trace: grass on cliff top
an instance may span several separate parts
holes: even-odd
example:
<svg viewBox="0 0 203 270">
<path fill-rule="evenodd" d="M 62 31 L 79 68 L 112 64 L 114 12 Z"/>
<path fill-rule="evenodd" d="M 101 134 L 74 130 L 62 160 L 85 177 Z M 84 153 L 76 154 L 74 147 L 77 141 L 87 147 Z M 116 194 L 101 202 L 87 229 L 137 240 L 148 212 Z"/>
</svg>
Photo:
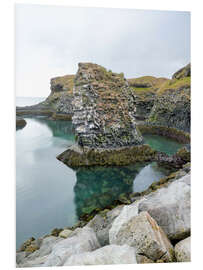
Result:
<svg viewBox="0 0 203 270">
<path fill-rule="evenodd" d="M 183 87 L 190 87 L 191 83 L 191 77 L 183 77 L 185 78 L 177 79 L 173 79 L 166 82 L 160 87 L 157 93 L 157 94 L 161 95 L 161 94 L 165 93 L 165 91 L 173 89 L 171 90 L 177 90 Z"/>
<path fill-rule="evenodd" d="M 142 76 L 144 77 L 134 78 L 128 79 L 129 85 L 133 87 L 138 88 L 134 85 L 139 84 L 147 84 L 150 86 L 148 87 L 153 87 L 157 88 L 161 86 L 160 85 L 168 80 L 167 78 L 157 78 L 153 76 Z"/>
<path fill-rule="evenodd" d="M 74 84 L 74 81 L 75 75 L 64 75 L 66 76 L 57 77 L 52 79 L 51 82 L 53 84 L 60 84 L 64 86 L 64 88 L 67 88 L 67 91 L 72 92 Z"/>
</svg>

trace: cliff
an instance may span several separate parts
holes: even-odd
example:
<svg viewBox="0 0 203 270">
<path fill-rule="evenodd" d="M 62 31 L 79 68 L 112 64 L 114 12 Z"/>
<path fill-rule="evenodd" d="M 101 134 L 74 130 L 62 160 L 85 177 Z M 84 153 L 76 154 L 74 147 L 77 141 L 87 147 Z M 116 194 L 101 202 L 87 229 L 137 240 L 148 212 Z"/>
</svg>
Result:
<svg viewBox="0 0 203 270">
<path fill-rule="evenodd" d="M 157 92 L 157 95 L 153 106 L 147 121 L 150 124 L 154 125 L 170 127 L 179 129 L 185 131 L 190 132 L 190 101 L 191 79 L 190 75 L 191 73 L 190 68 L 190 64 L 176 72 L 172 77 L 172 79 L 167 81 L 161 85 Z"/>
</svg>

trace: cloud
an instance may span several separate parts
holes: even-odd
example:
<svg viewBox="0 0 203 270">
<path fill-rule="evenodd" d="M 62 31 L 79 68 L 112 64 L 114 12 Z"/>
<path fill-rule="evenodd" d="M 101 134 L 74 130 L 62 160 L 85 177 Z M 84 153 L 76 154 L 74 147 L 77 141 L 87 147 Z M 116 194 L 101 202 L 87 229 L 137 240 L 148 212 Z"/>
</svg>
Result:
<svg viewBox="0 0 203 270">
<path fill-rule="evenodd" d="M 31 5 L 18 4 L 16 7 L 16 90 L 17 96 L 47 96 L 50 91 L 50 78 L 67 74 L 76 74 L 78 62 L 92 62 L 100 64 L 113 71 L 118 72 L 123 72 L 127 78 L 148 75 L 152 75 L 160 77 L 170 77 L 178 69 L 186 64 L 190 61 L 190 12 L 160 11 L 122 9 L 86 8 L 75 8 L 55 6 Z"/>
</svg>

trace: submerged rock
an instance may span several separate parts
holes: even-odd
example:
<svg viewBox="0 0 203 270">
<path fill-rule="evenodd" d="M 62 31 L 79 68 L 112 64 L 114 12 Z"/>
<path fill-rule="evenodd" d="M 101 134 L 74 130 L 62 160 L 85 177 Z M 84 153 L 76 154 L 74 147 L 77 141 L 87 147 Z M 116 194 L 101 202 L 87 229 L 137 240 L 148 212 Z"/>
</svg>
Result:
<svg viewBox="0 0 203 270">
<path fill-rule="evenodd" d="M 190 262 L 191 260 L 191 237 L 189 237 L 179 242 L 175 245 L 175 256 L 177 261 L 180 262 Z"/>
<path fill-rule="evenodd" d="M 133 116 L 134 116 L 136 109 L 133 96 L 132 91 L 122 73 L 119 74 L 108 71 L 103 67 L 96 64 L 88 63 L 79 63 L 79 68 L 75 77 L 75 82 L 73 103 L 73 117 L 72 119 L 77 137 L 78 144 L 82 146 L 87 146 L 91 148 L 106 148 L 110 147 L 112 148 L 136 145 L 142 143 L 142 136 L 137 129 Z"/>
<path fill-rule="evenodd" d="M 69 258 L 67 260 L 64 264 L 64 266 L 73 265 L 96 265 L 117 264 L 137 264 L 136 260 L 135 249 L 126 245 L 119 246 L 117 245 L 109 245 L 104 247 L 103 247 L 91 252 L 87 252 L 80 254 L 73 255 Z"/>
</svg>

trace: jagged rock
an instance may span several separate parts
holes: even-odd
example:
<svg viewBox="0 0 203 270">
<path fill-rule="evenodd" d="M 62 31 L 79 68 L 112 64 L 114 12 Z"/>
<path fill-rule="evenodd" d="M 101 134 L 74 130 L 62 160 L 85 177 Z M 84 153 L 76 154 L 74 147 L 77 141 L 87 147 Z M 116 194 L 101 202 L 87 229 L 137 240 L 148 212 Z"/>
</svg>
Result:
<svg viewBox="0 0 203 270">
<path fill-rule="evenodd" d="M 121 206 L 118 206 L 112 210 L 107 212 L 106 214 L 102 213 L 96 215 L 86 226 L 87 226 L 93 229 L 96 234 L 96 235 L 101 246 L 104 246 L 109 244 L 109 231 L 115 218 L 119 215 L 123 208 L 122 204 Z"/>
<path fill-rule="evenodd" d="M 26 123 L 27 124 L 25 120 L 22 118 L 17 116 L 16 119 L 16 127 L 17 129 L 25 127 Z"/>
<path fill-rule="evenodd" d="M 117 245 L 110 245 L 103 247 L 91 252 L 87 252 L 80 254 L 73 255 L 69 258 L 67 260 L 64 264 L 64 266 L 71 265 L 96 265 L 117 264 L 136 264 L 136 257 L 134 248 L 130 247 L 126 245 L 119 246 Z"/>
<path fill-rule="evenodd" d="M 92 148 L 101 147 L 99 148 L 130 146 L 140 144 L 142 141 L 142 136 L 136 128 L 136 125 L 133 116 L 135 113 L 135 109 L 133 95 L 128 83 L 122 74 L 113 73 L 96 64 L 88 63 L 79 63 L 79 68 L 75 77 L 75 81 L 73 105 L 73 123 L 78 140 L 78 144 L 82 146 L 88 146 Z"/>
<path fill-rule="evenodd" d="M 180 262 L 190 262 L 191 260 L 191 237 L 189 237 L 179 242 L 175 245 L 175 256 L 177 261 Z"/>
<path fill-rule="evenodd" d="M 75 254 L 79 254 L 85 252 L 92 251 L 100 247 L 99 243 L 93 230 L 93 229 L 86 227 L 82 228 L 84 229 L 77 228 L 68 238 L 61 241 L 52 247 L 52 251 L 47 258 L 46 262 L 42 265 L 45 266 L 58 266 L 63 265 L 66 260 L 72 255 Z"/>
<path fill-rule="evenodd" d="M 146 212 L 141 212 L 140 214 L 132 216 L 131 218 L 127 216 L 127 219 L 122 225 L 118 226 L 117 231 L 114 237 L 110 236 L 110 244 L 116 244 L 120 245 L 125 244 L 132 246 L 136 248 L 136 253 L 139 255 L 143 255 L 151 260 L 156 261 L 161 259 L 166 262 L 173 261 L 173 247 L 169 241 L 167 237 L 161 228 L 157 224 L 155 220 Z M 113 231 L 113 225 L 111 229 Z"/>
<path fill-rule="evenodd" d="M 132 92 L 135 99 L 136 112 L 135 117 L 136 120 L 145 120 L 149 115 L 152 108 L 153 107 L 156 96 L 156 92 L 160 85 L 167 81 L 169 79 L 163 78 L 158 78 L 151 76 L 143 76 L 143 77 L 128 79 L 129 86 L 131 87 L 133 91 Z"/>
<path fill-rule="evenodd" d="M 155 159 L 158 163 L 161 166 L 168 167 L 170 168 L 171 166 L 174 170 L 174 168 L 179 169 L 183 167 L 183 165 L 188 164 L 186 163 L 190 162 L 190 153 L 187 149 L 186 147 L 181 147 L 174 155 L 170 156 L 162 152 L 158 152 Z"/>
<path fill-rule="evenodd" d="M 189 62 L 189 64 L 179 70 L 173 74 L 172 79 L 180 79 L 182 78 L 191 76 L 191 65 Z"/>
<path fill-rule="evenodd" d="M 133 164 L 137 162 L 141 162 L 154 160 L 156 151 L 152 149 L 149 145 L 137 145 L 128 147 L 114 148 L 97 148 L 93 149 L 88 147 L 81 147 L 75 144 L 71 146 L 64 152 L 57 156 L 57 159 L 61 161 L 70 167 L 75 168 L 82 166 L 105 165 L 114 165 L 116 166 Z"/>
<path fill-rule="evenodd" d="M 190 175 L 188 174 L 178 180 L 173 182 L 166 187 L 161 188 L 154 192 L 146 196 L 144 201 L 139 204 L 139 212 L 146 211 L 155 219 L 158 224 L 165 232 L 170 240 L 180 240 L 190 235 L 190 185 L 188 184 L 190 181 Z"/>
<path fill-rule="evenodd" d="M 190 130 L 190 76 L 190 72 L 183 73 L 186 75 L 177 75 L 182 74 L 182 69 L 174 75 L 172 80 L 167 81 L 161 86 L 157 92 L 157 97 L 154 103 L 153 107 L 149 116 L 148 121 L 151 124 L 161 126 L 171 127 L 175 128 L 189 132 Z M 183 68 L 184 71 L 187 68 Z"/>
</svg>

